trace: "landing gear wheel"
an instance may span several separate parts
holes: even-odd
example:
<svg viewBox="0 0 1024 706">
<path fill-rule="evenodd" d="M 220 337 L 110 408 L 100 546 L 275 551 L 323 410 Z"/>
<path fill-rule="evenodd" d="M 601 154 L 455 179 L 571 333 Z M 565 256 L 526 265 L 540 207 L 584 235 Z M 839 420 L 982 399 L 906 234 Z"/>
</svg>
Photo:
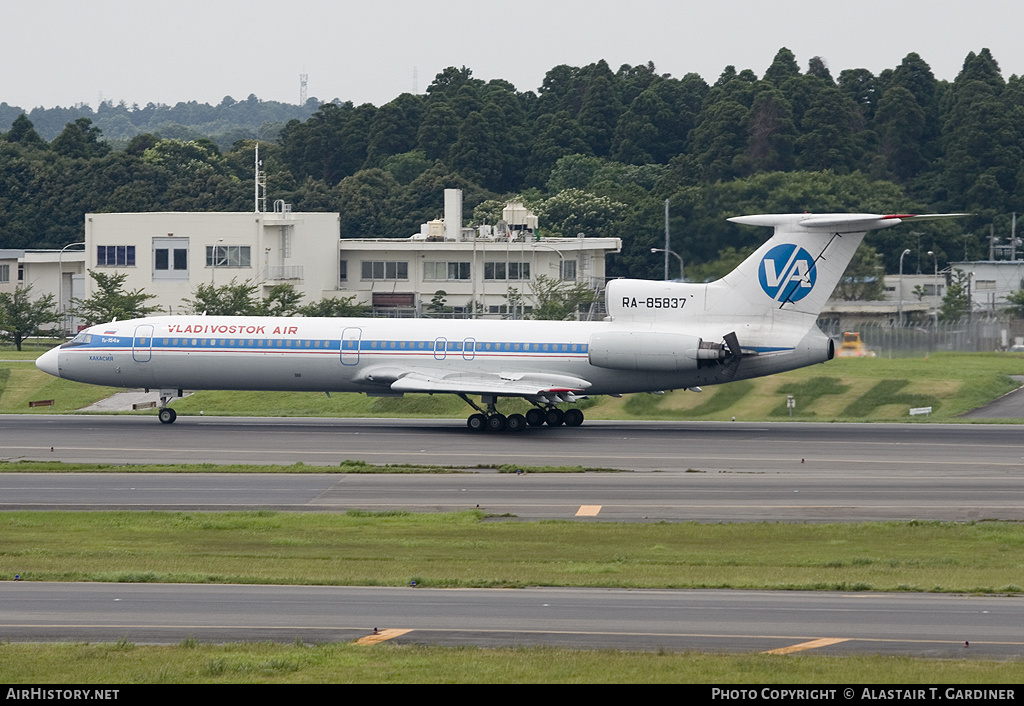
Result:
<svg viewBox="0 0 1024 706">
<path fill-rule="evenodd" d="M 525 416 L 525 419 L 528 425 L 536 427 L 541 426 L 545 423 L 545 415 L 544 411 L 535 407 L 530 409 L 529 409 Z"/>
<path fill-rule="evenodd" d="M 495 432 L 500 432 L 505 430 L 507 424 L 507 420 L 505 416 L 501 414 L 493 414 L 487 418 L 486 422 L 488 431 Z"/>
<path fill-rule="evenodd" d="M 553 427 L 560 426 L 565 422 L 565 414 L 560 410 L 556 408 L 547 410 L 545 420 L 548 425 Z"/>
<path fill-rule="evenodd" d="M 160 422 L 164 424 L 172 424 L 176 419 L 176 412 L 172 408 L 166 407 L 159 410 L 158 417 Z"/>
<path fill-rule="evenodd" d="M 581 425 L 584 420 L 584 415 L 582 411 L 573 407 L 564 412 L 564 422 L 567 427 L 576 427 Z"/>
<path fill-rule="evenodd" d="M 470 416 L 467 420 L 467 426 L 471 431 L 480 432 L 487 429 L 487 418 L 482 414 L 477 413 Z"/>
<path fill-rule="evenodd" d="M 507 417 L 506 422 L 506 430 L 515 433 L 521 432 L 527 427 L 527 418 L 520 414 L 512 414 Z"/>
</svg>

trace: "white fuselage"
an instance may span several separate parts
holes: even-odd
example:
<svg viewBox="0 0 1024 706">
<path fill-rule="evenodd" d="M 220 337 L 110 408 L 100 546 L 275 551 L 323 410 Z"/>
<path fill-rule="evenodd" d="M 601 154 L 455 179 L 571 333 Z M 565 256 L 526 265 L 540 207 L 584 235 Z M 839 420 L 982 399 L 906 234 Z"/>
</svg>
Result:
<svg viewBox="0 0 1024 706">
<path fill-rule="evenodd" d="M 393 380 L 411 371 L 424 376 L 450 379 L 480 375 L 515 376 L 528 372 L 556 382 L 563 378 L 584 380 L 590 384 L 578 394 L 615 394 L 692 387 L 769 374 L 826 360 L 827 338 L 793 330 L 788 338 L 775 329 L 772 342 L 762 340 L 769 332 L 737 320 L 729 330 L 739 330 L 743 350 L 760 353 L 745 360 L 735 376 L 725 377 L 719 363 L 697 364 L 690 342 L 702 340 L 720 341 L 725 330 L 699 332 L 679 322 L 657 326 L 654 321 L 578 322 L 400 319 L 167 316 L 118 322 L 90 327 L 74 340 L 40 358 L 39 367 L 61 377 L 88 383 L 125 387 L 243 390 L 275 390 L 388 393 Z M 664 339 L 669 366 L 644 358 Z M 612 340 L 612 362 L 599 358 L 598 343 Z"/>
</svg>

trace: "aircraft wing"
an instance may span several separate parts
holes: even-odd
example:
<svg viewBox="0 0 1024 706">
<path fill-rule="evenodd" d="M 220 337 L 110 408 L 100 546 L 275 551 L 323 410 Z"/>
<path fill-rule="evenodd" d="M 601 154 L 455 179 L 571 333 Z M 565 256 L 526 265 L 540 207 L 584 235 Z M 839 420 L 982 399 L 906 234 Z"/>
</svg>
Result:
<svg viewBox="0 0 1024 706">
<path fill-rule="evenodd" d="M 444 393 L 453 393 L 531 397 L 562 394 L 582 394 L 592 384 L 580 378 L 569 376 L 539 373 L 504 372 L 500 373 L 455 373 L 444 375 L 426 371 L 412 371 L 399 376 L 389 387 L 394 392 Z"/>
</svg>

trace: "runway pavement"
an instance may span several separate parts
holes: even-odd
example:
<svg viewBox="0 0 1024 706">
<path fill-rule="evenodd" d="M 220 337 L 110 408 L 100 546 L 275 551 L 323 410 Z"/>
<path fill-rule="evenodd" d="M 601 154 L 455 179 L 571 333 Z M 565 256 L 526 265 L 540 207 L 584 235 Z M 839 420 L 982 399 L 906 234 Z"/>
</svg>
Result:
<svg viewBox="0 0 1024 706">
<path fill-rule="evenodd" d="M 446 589 L 298 586 L 267 586 L 2 582 L 0 586 L 0 628 L 6 640 L 113 641 L 124 639 L 138 643 L 176 643 L 190 636 L 203 641 L 272 640 L 282 642 L 356 641 L 378 633 L 399 643 L 496 646 L 540 644 L 584 648 L 804 653 L 842 655 L 866 652 L 948 658 L 1008 659 L 1024 654 L 1024 598 L 927 594 L 840 594 L 824 592 L 701 591 L 543 588 L 523 589 Z"/>
<path fill-rule="evenodd" d="M 454 474 L 143 475 L 139 474 L 0 475 L 0 509 L 123 509 L 211 510 L 256 508 L 340 512 L 348 509 L 436 511 L 475 508 L 525 519 L 576 518 L 582 506 L 599 509 L 582 521 L 837 521 L 900 519 L 975 520 L 986 519 L 1024 520 L 1024 440 L 1014 425 L 898 425 L 597 422 L 577 429 L 532 429 L 521 435 L 469 433 L 459 421 L 182 418 L 169 428 L 150 418 L 0 416 L 3 458 L 121 463 L 220 462 L 335 464 L 350 458 L 380 463 L 568 465 L 626 468 L 630 473 L 530 474 L 519 476 L 484 470 Z"/>
<path fill-rule="evenodd" d="M 578 428 L 530 428 L 520 434 L 471 433 L 460 420 L 180 417 L 174 425 L 160 425 L 153 417 L 36 415 L 1 415 L 0 420 L 0 454 L 3 458 L 115 463 L 230 463 L 335 465 L 348 458 L 378 463 L 413 463 L 466 466 L 479 464 L 576 465 L 643 471 L 787 471 L 799 467 L 839 475 L 864 472 L 928 473 L 952 476 L 980 468 L 1010 472 L 1024 468 L 1024 440 L 1016 425 L 730 423 L 726 422 L 588 422 Z"/>
</svg>

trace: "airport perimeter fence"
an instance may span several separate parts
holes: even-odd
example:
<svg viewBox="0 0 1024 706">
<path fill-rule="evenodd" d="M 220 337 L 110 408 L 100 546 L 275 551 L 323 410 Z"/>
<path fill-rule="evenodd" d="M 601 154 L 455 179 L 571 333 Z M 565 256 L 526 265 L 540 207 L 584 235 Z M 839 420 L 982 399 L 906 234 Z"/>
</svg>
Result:
<svg viewBox="0 0 1024 706">
<path fill-rule="evenodd" d="M 869 323 L 843 328 L 836 322 L 819 322 L 819 327 L 836 342 L 837 349 L 846 331 L 859 331 L 865 348 L 875 353 L 877 357 L 895 358 L 920 356 L 932 352 L 950 351 L 967 352 L 986 352 L 1009 350 L 1019 339 L 1024 343 L 1024 321 L 993 318 L 974 318 L 953 322 L 909 323 L 903 326 Z"/>
</svg>

